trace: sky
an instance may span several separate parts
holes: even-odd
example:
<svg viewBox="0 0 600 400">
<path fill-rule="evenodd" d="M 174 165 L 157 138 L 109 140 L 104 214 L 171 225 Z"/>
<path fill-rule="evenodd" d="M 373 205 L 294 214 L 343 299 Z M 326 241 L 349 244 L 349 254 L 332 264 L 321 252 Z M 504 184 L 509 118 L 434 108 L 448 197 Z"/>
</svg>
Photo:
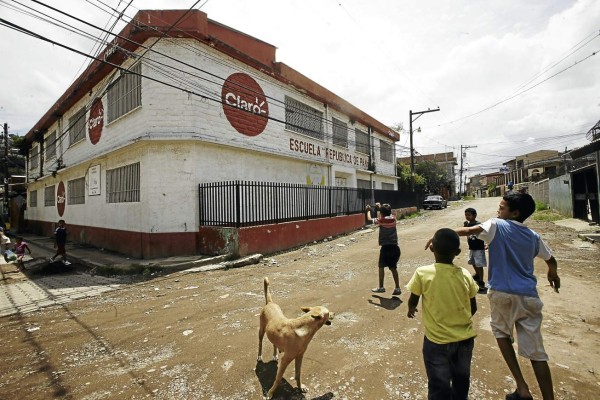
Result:
<svg viewBox="0 0 600 400">
<path fill-rule="evenodd" d="M 396 149 L 399 157 L 410 155 L 409 111 L 441 110 L 424 114 L 413 122 L 413 143 L 417 154 L 453 152 L 464 169 L 464 177 L 498 171 L 503 163 L 519 155 L 538 150 L 570 150 L 588 143 L 585 135 L 600 119 L 600 0 L 420 0 L 202 0 L 197 3 L 193 0 L 52 0 L 50 5 L 117 33 L 125 26 L 106 10 L 110 7 L 125 10 L 123 19 L 127 21 L 140 9 L 201 9 L 211 19 L 266 42 L 277 47 L 277 61 L 285 63 L 388 126 L 404 127 Z M 8 122 L 10 134 L 26 134 L 83 70 L 89 59 L 0 25 L 0 123 Z M 87 53 L 93 53 L 98 47 L 91 39 L 31 16 L 36 9 L 53 16 L 58 15 L 30 0 L 0 0 L 0 18 Z M 64 17 L 60 18 L 96 37 L 103 34 Z"/>
</svg>

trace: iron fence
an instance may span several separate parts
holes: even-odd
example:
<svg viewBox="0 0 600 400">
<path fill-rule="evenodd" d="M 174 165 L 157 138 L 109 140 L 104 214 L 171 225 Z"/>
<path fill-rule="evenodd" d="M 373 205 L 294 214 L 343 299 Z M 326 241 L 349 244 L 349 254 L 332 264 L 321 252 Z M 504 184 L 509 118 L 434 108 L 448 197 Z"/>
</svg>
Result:
<svg viewBox="0 0 600 400">
<path fill-rule="evenodd" d="M 263 182 L 233 181 L 225 182 L 199 184 L 199 202 L 200 226 L 209 226 L 239 227 L 259 225 L 363 213 L 371 197 L 371 191 L 367 189 L 313 186 L 294 184 Z"/>
</svg>

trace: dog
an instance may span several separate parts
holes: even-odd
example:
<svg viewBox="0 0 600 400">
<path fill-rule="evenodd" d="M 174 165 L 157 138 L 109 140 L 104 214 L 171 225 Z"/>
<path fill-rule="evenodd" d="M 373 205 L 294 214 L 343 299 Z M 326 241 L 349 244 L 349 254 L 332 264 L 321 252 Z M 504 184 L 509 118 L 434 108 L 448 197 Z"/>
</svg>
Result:
<svg viewBox="0 0 600 400">
<path fill-rule="evenodd" d="M 280 383 L 286 369 L 291 361 L 295 359 L 295 378 L 298 388 L 302 392 L 308 391 L 301 383 L 301 367 L 304 354 L 315 333 L 324 325 L 330 325 L 334 314 L 329 312 L 327 308 L 321 306 L 307 307 L 300 307 L 305 314 L 295 319 L 287 319 L 279 306 L 273 302 L 269 289 L 269 279 L 264 277 L 264 290 L 266 303 L 261 312 L 260 317 L 258 356 L 258 362 L 262 361 L 262 345 L 264 334 L 274 346 L 273 359 L 278 361 L 278 351 L 283 354 L 279 363 L 275 380 L 267 394 L 267 398 L 272 398 Z"/>
</svg>

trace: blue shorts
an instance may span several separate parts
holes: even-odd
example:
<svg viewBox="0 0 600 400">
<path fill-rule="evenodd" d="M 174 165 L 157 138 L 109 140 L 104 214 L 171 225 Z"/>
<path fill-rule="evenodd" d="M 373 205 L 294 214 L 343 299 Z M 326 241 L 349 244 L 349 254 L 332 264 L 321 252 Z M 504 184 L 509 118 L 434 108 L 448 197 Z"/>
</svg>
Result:
<svg viewBox="0 0 600 400">
<path fill-rule="evenodd" d="M 388 267 L 391 269 L 396 269 L 401 253 L 400 249 L 398 245 L 382 245 L 380 249 L 379 262 L 378 264 L 379 268 L 383 268 Z"/>
</svg>

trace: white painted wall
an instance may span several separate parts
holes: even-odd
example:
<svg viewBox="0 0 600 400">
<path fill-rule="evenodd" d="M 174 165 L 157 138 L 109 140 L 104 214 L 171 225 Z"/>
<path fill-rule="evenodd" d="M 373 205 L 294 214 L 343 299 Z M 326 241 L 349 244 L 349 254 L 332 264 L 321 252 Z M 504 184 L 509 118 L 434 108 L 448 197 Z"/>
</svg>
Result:
<svg viewBox="0 0 600 400">
<path fill-rule="evenodd" d="M 183 232 L 198 229 L 198 183 L 231 180 L 249 180 L 305 184 L 310 166 L 316 165 L 322 168 L 326 177 L 325 185 L 332 185 L 336 176 L 345 178 L 348 187 L 356 187 L 357 174 L 363 179 L 369 179 L 364 154 L 355 152 L 354 127 L 367 131 L 367 127 L 349 124 L 349 148 L 343 149 L 332 145 L 331 116 L 349 122 L 343 114 L 326 109 L 323 104 L 266 75 L 261 74 L 242 63 L 224 56 L 213 49 L 193 40 L 179 39 L 186 47 L 176 46 L 170 41 L 160 41 L 155 48 L 224 79 L 233 73 L 242 72 L 254 77 L 268 98 L 270 119 L 263 133 L 252 137 L 238 133 L 226 119 L 222 104 L 142 78 L 142 106 L 110 124 L 106 123 L 107 99 L 104 95 L 105 123 L 100 141 L 94 146 L 87 136 L 84 141 L 70 145 L 67 133 L 57 145 L 57 152 L 66 166 L 55 178 L 49 175 L 53 163 L 45 164 L 45 175 L 29 185 L 29 190 L 38 190 L 38 206 L 27 208 L 26 219 L 54 222 L 59 218 L 55 207 L 44 207 L 43 195 L 45 186 L 55 184 L 86 176 L 90 166 L 101 165 L 101 196 L 87 196 L 85 205 L 66 205 L 64 219 L 74 224 L 144 232 Z M 285 113 L 284 101 L 286 94 L 322 111 L 327 118 L 324 140 L 319 140 L 284 129 Z M 140 161 L 141 165 L 141 202 L 106 204 L 106 170 Z M 197 93 L 220 100 L 222 80 L 156 55 L 149 55 L 154 59 L 200 76 L 189 78 L 197 82 Z M 394 163 L 381 161 L 377 147 L 373 153 L 378 172 L 372 176 L 376 188 L 381 188 L 381 182 L 396 184 Z M 81 99 L 48 133 L 56 129 L 60 132 L 68 127 L 68 118 L 102 91 L 113 77 L 108 77 L 93 90 L 93 94 Z M 173 75 L 182 75 L 171 71 L 172 79 L 162 76 L 151 61 L 143 61 L 142 74 L 178 85 Z M 313 146 L 313 154 L 299 151 L 298 144 Z M 376 147 L 384 135 L 376 135 L 373 142 Z M 189 45 L 199 51 L 190 53 Z M 30 176 L 36 176 L 37 171 L 30 171 Z M 341 162 L 335 154 L 342 154 Z"/>
</svg>

